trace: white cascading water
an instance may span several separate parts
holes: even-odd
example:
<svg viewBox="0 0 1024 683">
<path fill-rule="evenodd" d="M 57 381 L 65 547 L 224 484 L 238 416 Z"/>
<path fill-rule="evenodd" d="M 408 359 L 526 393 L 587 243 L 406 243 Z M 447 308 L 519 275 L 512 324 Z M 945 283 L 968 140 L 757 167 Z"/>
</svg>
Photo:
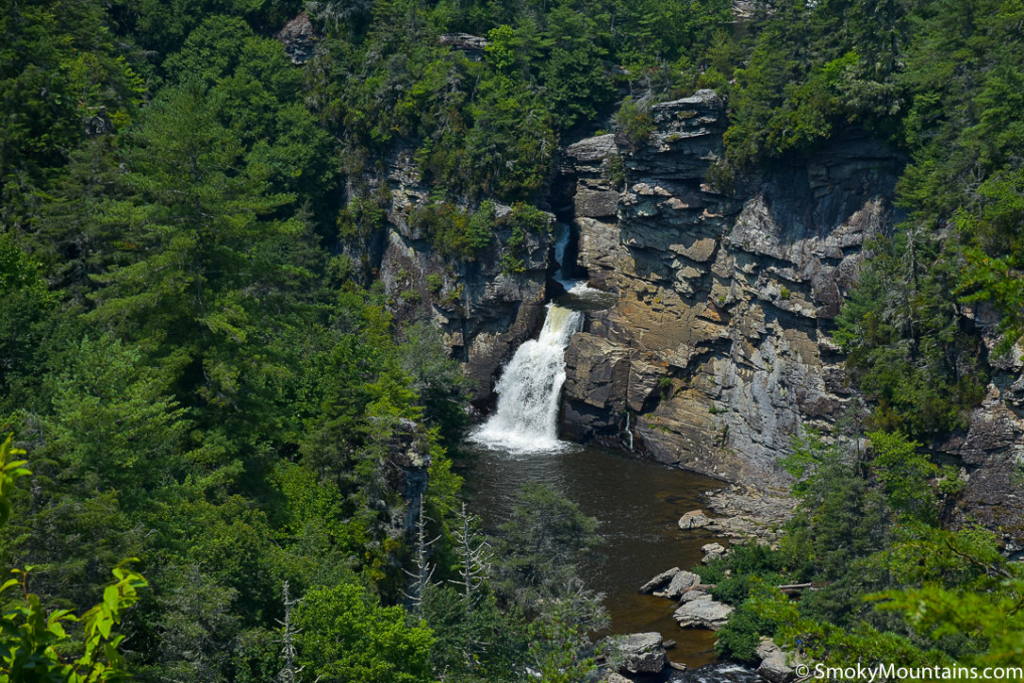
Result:
<svg viewBox="0 0 1024 683">
<path fill-rule="evenodd" d="M 568 445 L 558 440 L 557 425 L 561 389 L 566 377 L 564 352 L 572 335 L 580 329 L 583 319 L 583 313 L 548 303 L 546 319 L 538 339 L 524 342 L 507 365 L 495 389 L 498 395 L 497 409 L 487 422 L 472 433 L 471 440 L 483 446 L 516 454 L 558 451 Z"/>
<path fill-rule="evenodd" d="M 568 270 L 564 261 L 566 249 L 570 238 L 571 232 L 568 225 L 559 224 L 560 233 L 555 245 L 555 259 L 559 266 L 555 278 L 565 289 L 570 295 L 586 298 L 596 295 L 604 295 L 602 291 L 590 287 L 585 280 L 574 280 L 566 277 L 565 274 Z"/>
</svg>

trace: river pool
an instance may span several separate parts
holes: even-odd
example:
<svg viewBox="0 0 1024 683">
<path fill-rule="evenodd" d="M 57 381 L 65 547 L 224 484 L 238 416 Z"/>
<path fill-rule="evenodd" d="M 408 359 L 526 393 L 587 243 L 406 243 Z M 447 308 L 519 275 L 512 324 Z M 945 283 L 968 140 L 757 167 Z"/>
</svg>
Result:
<svg viewBox="0 0 1024 683">
<path fill-rule="evenodd" d="M 593 557 L 583 569 L 589 587 L 605 594 L 605 604 L 611 616 L 610 633 L 659 631 L 666 640 L 676 640 L 677 646 L 669 652 L 669 658 L 692 668 L 714 662 L 714 634 L 700 629 L 680 629 L 671 616 L 675 605 L 672 601 L 638 593 L 637 588 L 654 575 L 676 565 L 687 570 L 702 559 L 701 545 L 720 539 L 702 530 L 680 531 L 677 522 L 682 513 L 701 507 L 700 493 L 724 485 L 712 479 L 592 446 L 569 446 L 558 452 L 514 455 L 481 448 L 461 468 L 472 509 L 481 516 L 489 532 L 509 518 L 518 491 L 524 483 L 543 482 L 555 488 L 600 522 L 600 532 L 605 540 L 600 556 Z"/>
</svg>

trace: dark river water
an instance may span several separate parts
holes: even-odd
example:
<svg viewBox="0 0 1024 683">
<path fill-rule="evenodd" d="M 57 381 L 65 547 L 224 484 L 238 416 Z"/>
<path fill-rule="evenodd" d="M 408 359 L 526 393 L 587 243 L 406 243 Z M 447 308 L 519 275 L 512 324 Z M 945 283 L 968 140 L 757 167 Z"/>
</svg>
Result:
<svg viewBox="0 0 1024 683">
<path fill-rule="evenodd" d="M 638 593 L 638 588 L 652 576 L 676 565 L 687 570 L 702 559 L 701 546 L 717 539 L 703 530 L 680 531 L 676 522 L 683 513 L 701 507 L 700 493 L 724 485 L 716 480 L 590 446 L 572 446 L 563 452 L 515 456 L 481 449 L 461 471 L 472 506 L 490 532 L 509 517 L 518 491 L 523 484 L 537 482 L 548 484 L 579 505 L 586 514 L 598 518 L 605 545 L 583 570 L 589 587 L 603 593 L 611 618 L 610 633 L 659 631 L 666 640 L 674 640 L 678 645 L 668 652 L 670 660 L 686 664 L 690 669 L 714 662 L 714 633 L 695 629 L 680 629 L 671 617 L 675 602 Z"/>
</svg>

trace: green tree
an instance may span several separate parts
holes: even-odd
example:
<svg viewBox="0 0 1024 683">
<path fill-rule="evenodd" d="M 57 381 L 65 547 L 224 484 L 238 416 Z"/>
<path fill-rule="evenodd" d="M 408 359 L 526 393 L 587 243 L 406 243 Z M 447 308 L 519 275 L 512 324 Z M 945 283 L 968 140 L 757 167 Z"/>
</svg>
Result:
<svg viewBox="0 0 1024 683">
<path fill-rule="evenodd" d="M 556 114 L 557 125 L 564 131 L 582 122 L 593 120 L 601 107 L 611 101 L 613 93 L 603 60 L 607 53 L 598 39 L 597 19 L 579 12 L 568 4 L 555 5 L 547 17 L 550 50 L 540 63 L 539 78 L 544 88 L 544 97 L 548 110 Z"/>
<path fill-rule="evenodd" d="M 287 308 L 284 289 L 308 276 L 305 268 L 288 257 L 302 248 L 305 227 L 300 221 L 269 216 L 293 200 L 292 196 L 268 192 L 269 168 L 258 163 L 241 164 L 242 148 L 231 132 L 218 122 L 219 101 L 194 82 L 172 89 L 150 107 L 136 135 L 128 173 L 124 177 L 130 196 L 107 207 L 108 219 L 122 226 L 121 248 L 128 262 L 95 277 L 103 286 L 95 295 L 96 307 L 86 318 L 137 341 L 144 350 L 176 374 L 176 392 L 186 406 L 201 405 L 216 414 L 199 413 L 215 424 L 255 417 L 271 399 L 280 371 L 271 357 L 277 348 L 266 343 L 270 322 L 260 316 L 272 307 Z"/>
<path fill-rule="evenodd" d="M 0 234 L 0 319 L 18 322 L 8 326 L 0 337 L 0 398 L 0 409 L 16 407 L 3 405 L 11 394 L 14 384 L 20 381 L 31 381 L 31 376 L 40 374 L 44 362 L 39 348 L 45 338 L 46 327 L 56 299 L 47 289 L 46 284 L 40 275 L 38 266 L 13 239 L 13 234 Z"/>
<path fill-rule="evenodd" d="M 17 594 L 0 620 L 0 680 L 4 683 L 76 683 L 125 681 L 130 677 L 119 648 L 126 637 L 113 629 L 120 624 L 126 610 L 138 601 L 138 590 L 148 585 L 143 577 L 126 566 L 130 559 L 112 570 L 116 580 L 103 590 L 103 601 L 77 617 L 70 609 L 45 609 L 38 595 L 29 592 L 28 581 L 31 568 L 11 570 L 15 577 L 0 585 L 0 594 Z M 11 513 L 10 493 L 15 480 L 32 474 L 26 467 L 27 461 L 13 459 L 26 453 L 13 447 L 11 435 L 0 446 L 0 526 L 8 521 Z M 71 638 L 65 627 L 79 622 L 83 625 L 80 638 Z"/>
<path fill-rule="evenodd" d="M 434 680 L 430 670 L 430 649 L 434 641 L 433 633 L 424 624 L 408 625 L 405 612 L 399 607 L 384 607 L 362 587 L 354 584 L 340 584 L 330 588 L 318 588 L 307 593 L 295 611 L 295 626 L 302 631 L 297 636 L 298 660 L 312 676 L 334 683 L 426 683 Z"/>
<path fill-rule="evenodd" d="M 451 358 L 443 344 L 441 331 L 430 323 L 422 322 L 407 327 L 403 330 L 406 340 L 399 349 L 402 369 L 412 378 L 412 384 L 424 406 L 424 418 L 439 429 L 443 445 L 451 450 L 457 447 L 468 423 L 467 407 L 469 383 L 463 372 L 459 362 Z"/>
<path fill-rule="evenodd" d="M 530 640 L 529 653 L 533 665 L 540 675 L 541 680 L 557 683 L 581 683 L 592 678 L 597 669 L 596 658 L 597 652 L 592 646 L 588 632 L 588 624 L 580 624 L 577 611 L 562 605 L 546 611 L 531 622 L 529 630 Z"/>
<path fill-rule="evenodd" d="M 942 245 L 922 231 L 909 226 L 891 240 L 878 241 L 851 297 L 838 316 L 835 338 L 848 354 L 847 365 L 860 388 L 876 402 L 871 419 L 872 426 L 889 431 L 903 430 L 915 438 L 935 437 L 965 426 L 967 411 L 984 396 L 985 368 L 970 359 L 979 352 L 979 341 L 963 329 L 957 311 L 947 303 L 948 292 L 956 286 L 948 260 L 938 251 Z"/>
<path fill-rule="evenodd" d="M 597 520 L 582 513 L 577 505 L 552 488 L 539 484 L 528 484 L 521 490 L 511 519 L 500 527 L 494 546 L 495 562 L 492 585 L 499 599 L 530 617 L 530 659 L 546 680 L 573 681 L 586 679 L 593 672 L 595 651 L 590 635 L 608 626 L 608 616 L 601 602 L 604 596 L 586 588 L 579 574 L 581 562 L 603 541 L 597 533 Z"/>
<path fill-rule="evenodd" d="M 578 568 L 585 557 L 603 542 L 597 532 L 597 520 L 582 513 L 577 505 L 552 488 L 541 484 L 527 484 L 521 491 L 511 519 L 502 525 L 495 546 L 495 584 L 500 596 L 519 605 L 528 612 L 538 612 L 545 601 L 561 597 L 567 586 L 571 586 L 577 578 Z"/>
<path fill-rule="evenodd" d="M 930 485 L 930 480 L 937 477 L 939 470 L 919 449 L 921 445 L 898 433 L 873 432 L 867 435 L 871 443 L 872 459 L 870 466 L 872 472 L 880 481 L 890 507 L 900 515 L 909 518 L 934 523 L 937 518 L 937 502 L 935 493 Z"/>
<path fill-rule="evenodd" d="M 155 490 L 173 483 L 180 474 L 189 425 L 184 412 L 168 395 L 166 381 L 142 365 L 141 351 L 107 336 L 94 341 L 87 338 L 69 352 L 67 370 L 54 381 L 53 414 L 39 418 L 39 428 L 46 445 L 44 452 L 61 461 L 61 478 L 78 481 L 89 490 L 117 492 L 122 505 L 137 509 Z"/>
<path fill-rule="evenodd" d="M 23 225 L 32 214 L 47 172 L 64 164 L 65 157 L 84 136 L 83 121 L 91 118 L 102 127 L 127 123 L 144 90 L 142 82 L 115 47 L 115 39 L 109 28 L 104 4 L 92 0 L 70 3 L 53 0 L 38 0 L 30 2 L 5 3 L 0 19 L 0 116 L 5 122 L 0 135 L 0 219 L 7 225 Z"/>
<path fill-rule="evenodd" d="M 329 221 L 327 194 L 335 188 L 333 161 L 335 154 L 331 140 L 302 102 L 304 79 L 287 58 L 279 41 L 257 35 L 241 17 L 216 15 L 205 18 L 189 35 L 181 51 L 167 58 L 163 64 L 173 82 L 184 83 L 198 78 L 218 102 L 216 116 L 243 146 L 245 163 L 267 169 L 268 192 L 298 193 L 320 221 Z"/>
<path fill-rule="evenodd" d="M 491 681 L 517 681 L 521 679 L 520 669 L 527 664 L 528 637 L 527 624 L 516 610 L 503 609 L 493 594 L 484 591 L 473 600 L 468 600 L 459 587 L 440 585 L 429 590 L 424 601 L 424 617 L 436 637 L 430 654 L 434 672 L 447 672 L 445 680 L 485 683 Z"/>
</svg>

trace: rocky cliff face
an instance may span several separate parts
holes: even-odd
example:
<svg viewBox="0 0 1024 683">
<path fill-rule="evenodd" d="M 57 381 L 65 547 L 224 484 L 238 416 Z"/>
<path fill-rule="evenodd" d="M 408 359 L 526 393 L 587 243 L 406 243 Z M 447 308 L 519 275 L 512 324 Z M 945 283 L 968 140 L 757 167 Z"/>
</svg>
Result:
<svg viewBox="0 0 1024 683">
<path fill-rule="evenodd" d="M 857 275 L 866 242 L 895 223 L 891 201 L 904 159 L 883 144 L 853 129 L 802 160 L 791 160 L 727 189 L 715 170 L 727 124 L 723 102 L 711 91 L 653 107 L 656 131 L 641 145 L 611 134 L 593 137 L 569 146 L 564 152 L 560 182 L 570 185 L 573 230 L 578 240 L 578 265 L 587 270 L 591 285 L 616 294 L 614 306 L 589 313 L 585 331 L 574 336 L 566 353 L 567 369 L 562 416 L 563 435 L 578 440 L 594 439 L 693 470 L 766 490 L 784 485 L 787 477 L 777 464 L 800 425 L 813 425 L 827 433 L 867 412 L 849 383 L 838 347 L 831 341 L 832 322 Z M 524 272 L 506 275 L 500 266 L 504 233 L 475 262 L 455 263 L 436 254 L 409 220 L 411 210 L 427 201 L 429 190 L 419 182 L 409 149 L 393 154 L 384 177 L 390 204 L 382 237 L 367 249 L 400 320 L 431 319 L 441 326 L 454 356 L 464 362 L 478 400 L 488 399 L 500 367 L 535 330 L 548 293 L 553 235 L 529 235 L 523 251 Z M 988 397 L 972 414 L 970 429 L 935 447 L 962 465 L 967 478 L 967 513 L 1002 531 L 1011 551 L 1024 550 L 1015 539 L 1024 538 L 1024 501 L 1017 492 L 1017 463 L 1024 461 L 1024 382 L 1019 361 L 994 361 Z M 981 335 L 994 346 L 998 320 L 988 311 L 966 310 Z"/>
<path fill-rule="evenodd" d="M 1020 360 L 1024 352 L 1019 344 L 1006 356 L 989 358 L 991 378 L 985 399 L 971 413 L 969 427 L 965 433 L 956 435 L 937 447 L 939 451 L 956 457 L 967 476 L 964 514 L 1001 533 L 1008 552 L 1016 554 L 1019 560 L 1024 551 L 1024 496 L 1021 492 L 1021 467 L 1024 463 L 1024 363 Z M 986 307 L 964 309 L 965 316 L 973 322 L 991 352 L 999 339 L 997 315 Z"/>
<path fill-rule="evenodd" d="M 785 479 L 776 462 L 800 424 L 814 424 L 827 431 L 840 419 L 861 409 L 848 385 L 837 349 L 829 337 L 831 322 L 856 274 L 865 241 L 891 224 L 890 198 L 901 167 L 899 156 L 863 135 L 849 135 L 803 162 L 781 167 L 726 193 L 709 182 L 709 170 L 722 154 L 722 134 L 726 126 L 724 105 L 712 91 L 702 91 L 695 96 L 654 106 L 655 133 L 638 146 L 611 135 L 584 140 L 567 148 L 563 172 L 575 180 L 575 225 L 579 233 L 579 262 L 590 272 L 592 284 L 618 292 L 618 302 L 612 309 L 592 315 L 586 332 L 576 335 L 568 351 L 564 427 L 574 437 L 622 441 L 628 424 L 634 447 L 658 459 L 731 480 L 770 486 Z"/>
<path fill-rule="evenodd" d="M 527 234 L 521 252 L 523 271 L 516 273 L 504 273 L 500 261 L 511 230 L 498 226 L 492 245 L 477 260 L 457 263 L 438 254 L 431 248 L 424 234 L 410 224 L 409 217 L 414 208 L 428 203 L 429 188 L 421 184 L 412 156 L 413 149 L 398 150 L 390 159 L 385 179 L 390 199 L 382 242 L 369 250 L 394 311 L 400 320 L 430 319 L 440 326 L 453 356 L 463 362 L 474 389 L 474 400 L 489 398 L 497 370 L 532 333 L 547 299 L 546 286 L 550 255 L 554 239 L 553 234 Z M 507 215 L 510 207 L 498 205 L 497 217 Z"/>
<path fill-rule="evenodd" d="M 805 158 L 781 164 L 726 191 L 713 183 L 726 125 L 724 105 L 712 91 L 701 91 L 695 96 L 654 106 L 655 132 L 641 145 L 611 134 L 583 140 L 567 148 L 561 172 L 575 187 L 574 224 L 579 236 L 579 264 L 588 270 L 592 285 L 618 293 L 614 307 L 591 315 L 585 332 L 575 336 L 568 350 L 563 429 L 574 438 L 604 440 L 703 473 L 769 490 L 787 479 L 777 463 L 800 425 L 813 425 L 828 433 L 845 421 L 865 415 L 866 407 L 850 386 L 839 350 L 830 337 L 833 321 L 858 273 L 866 242 L 895 223 L 891 202 L 904 161 L 893 149 L 852 130 Z M 1001 532 L 1010 552 L 1024 551 L 1024 499 L 1019 492 L 1019 466 L 1024 460 L 1024 370 L 1021 348 L 1003 359 L 990 360 L 992 378 L 985 401 L 972 412 L 969 430 L 933 447 L 941 457 L 951 455 L 968 479 L 962 518 L 974 518 Z M 997 318 L 989 311 L 966 309 L 964 314 L 991 349 L 997 341 Z"/>
</svg>

